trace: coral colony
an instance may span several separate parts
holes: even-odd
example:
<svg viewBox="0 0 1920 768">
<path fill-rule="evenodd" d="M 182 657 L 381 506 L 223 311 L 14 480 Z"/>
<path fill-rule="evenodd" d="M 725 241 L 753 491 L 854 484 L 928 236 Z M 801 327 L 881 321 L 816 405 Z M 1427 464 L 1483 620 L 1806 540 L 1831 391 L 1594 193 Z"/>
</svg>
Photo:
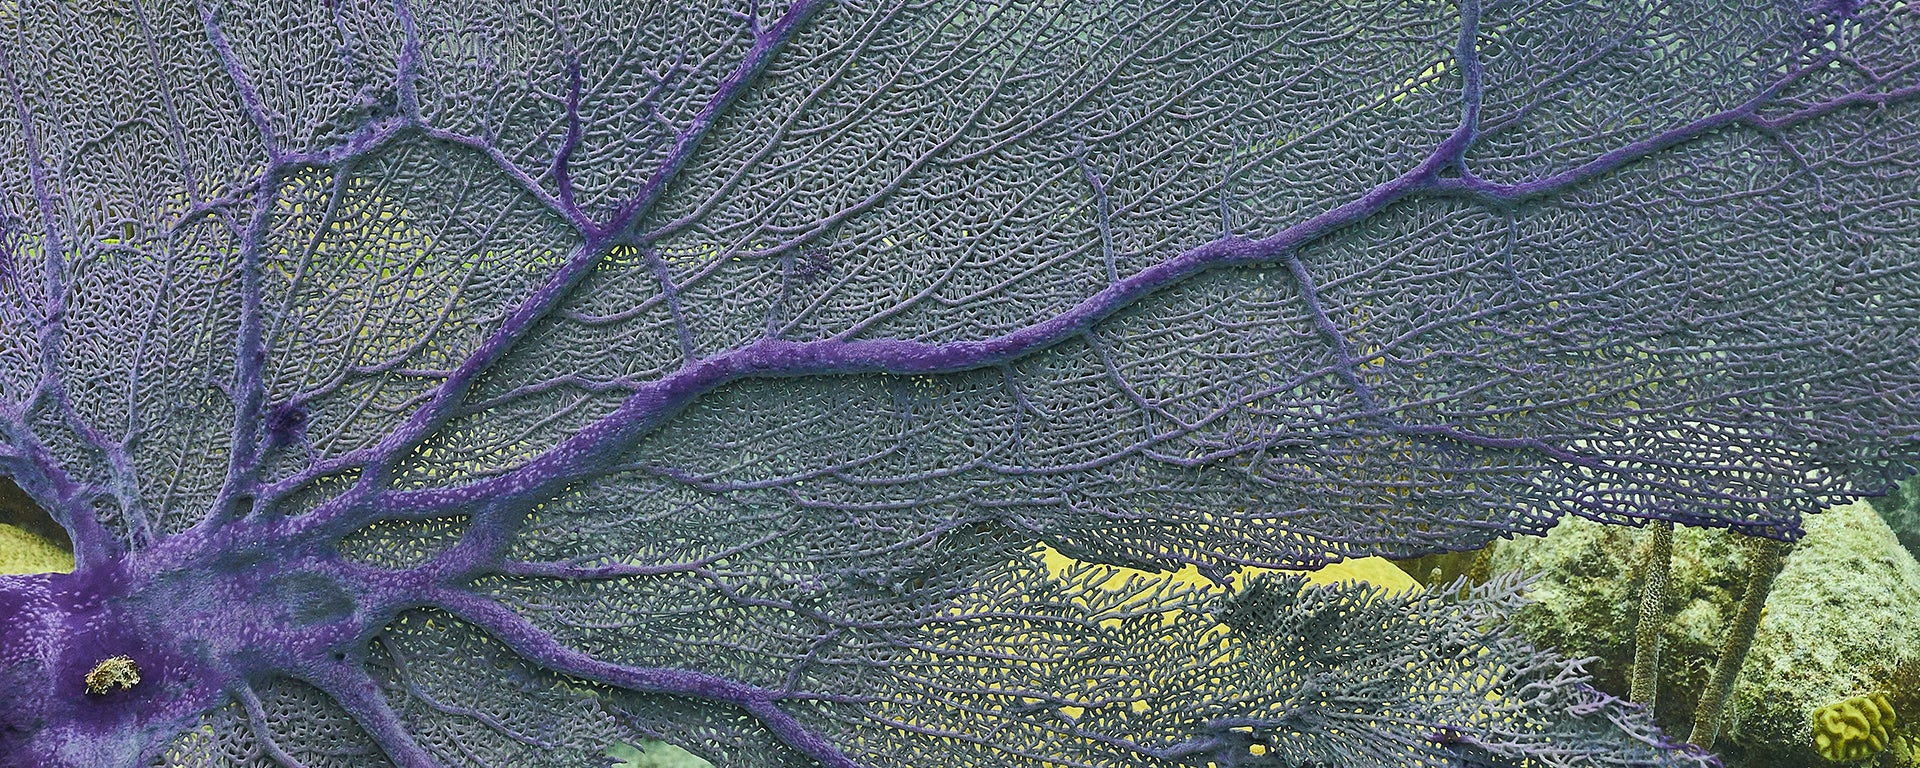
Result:
<svg viewBox="0 0 1920 768">
<path fill-rule="evenodd" d="M 1527 766 L 1707 764 L 1710 756 L 1652 728 L 1644 710 L 1590 688 L 1579 664 L 1530 647 L 1500 621 L 1523 587 L 1512 579 L 1398 595 L 1240 570 L 1471 549 L 1575 515 L 1615 524 L 1665 520 L 1793 540 L 1801 517 L 1841 498 L 1884 492 L 1914 459 L 1920 435 L 1920 18 L 1915 3 L 1207 2 L 736 2 L 511 9 L 475 2 L 80 4 L 26 0 L 1 8 L 0 474 L 72 557 L 72 568 L 0 578 L 0 763 L 17 766 L 594 766 L 615 746 L 661 738 L 724 766 Z M 1834 727 L 1836 755 L 1871 740 Z"/>
</svg>

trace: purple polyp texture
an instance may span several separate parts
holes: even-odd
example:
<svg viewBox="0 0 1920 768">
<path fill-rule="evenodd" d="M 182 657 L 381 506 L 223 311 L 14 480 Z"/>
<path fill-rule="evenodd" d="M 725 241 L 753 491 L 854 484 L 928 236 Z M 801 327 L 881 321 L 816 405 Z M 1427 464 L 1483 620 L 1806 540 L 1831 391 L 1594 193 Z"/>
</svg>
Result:
<svg viewBox="0 0 1920 768">
<path fill-rule="evenodd" d="M 1643 711 L 1590 689 L 1579 664 L 1530 648 L 1501 622 L 1522 588 L 1508 581 L 1401 596 L 1235 576 L 1243 566 L 1306 568 L 1349 557 L 1462 551 L 1576 515 L 1618 524 L 1666 520 L 1789 539 L 1826 503 L 1887 490 L 1920 455 L 1920 14 L 1914 3 L 1207 3 L 741 2 L 506 9 L 475 2 L 78 4 L 24 0 L 0 15 L 0 471 L 72 539 L 75 572 L 0 577 L 0 764 L 15 766 L 604 766 L 608 746 L 659 737 L 725 766 L 1619 766 L 1711 763 L 1653 729 Z M 116 656 L 131 660 L 140 682 L 88 693 L 87 673 Z M 1191 565 L 1217 586 L 1117 576 L 1111 565 L 1163 572 Z"/>
</svg>

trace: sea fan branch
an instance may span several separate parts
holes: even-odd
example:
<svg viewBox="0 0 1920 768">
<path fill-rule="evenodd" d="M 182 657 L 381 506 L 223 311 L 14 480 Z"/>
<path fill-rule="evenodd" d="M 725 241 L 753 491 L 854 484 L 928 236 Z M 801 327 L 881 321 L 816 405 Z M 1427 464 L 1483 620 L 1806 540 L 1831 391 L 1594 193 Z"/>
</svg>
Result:
<svg viewBox="0 0 1920 768">
<path fill-rule="evenodd" d="M 431 593 L 430 603 L 478 626 L 524 658 L 553 671 L 633 691 L 677 695 L 736 707 L 759 720 L 779 741 L 830 768 L 860 768 L 838 748 L 781 709 L 777 702 L 792 695 L 752 686 L 685 669 L 646 668 L 603 662 L 559 644 L 548 634 L 494 602 L 456 590 L 438 589 Z"/>
</svg>

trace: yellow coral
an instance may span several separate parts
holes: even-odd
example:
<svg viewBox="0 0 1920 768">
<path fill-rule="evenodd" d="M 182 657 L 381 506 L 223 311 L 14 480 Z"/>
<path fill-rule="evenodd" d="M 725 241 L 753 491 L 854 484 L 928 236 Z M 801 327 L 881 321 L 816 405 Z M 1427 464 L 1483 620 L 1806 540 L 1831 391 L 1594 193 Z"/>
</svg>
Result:
<svg viewBox="0 0 1920 768">
<path fill-rule="evenodd" d="M 0 574 L 63 573 L 71 572 L 74 567 L 73 556 L 52 542 L 16 526 L 0 523 Z"/>
<path fill-rule="evenodd" d="M 1825 759 L 1835 762 L 1849 762 L 1863 760 L 1888 748 L 1896 719 L 1888 694 L 1880 692 L 1847 699 L 1815 710 L 1812 715 L 1815 749 Z"/>
</svg>

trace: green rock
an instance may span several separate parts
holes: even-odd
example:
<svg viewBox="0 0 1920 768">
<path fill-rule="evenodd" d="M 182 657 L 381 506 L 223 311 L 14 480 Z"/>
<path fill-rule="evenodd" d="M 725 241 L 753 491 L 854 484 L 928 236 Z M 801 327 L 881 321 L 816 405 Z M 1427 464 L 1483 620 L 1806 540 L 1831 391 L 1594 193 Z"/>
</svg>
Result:
<svg viewBox="0 0 1920 768">
<path fill-rule="evenodd" d="M 1829 765 L 1812 751 L 1812 713 L 1823 706 L 1879 690 L 1891 694 L 1904 746 L 1920 742 L 1920 568 L 1870 506 L 1860 503 L 1830 509 L 1806 520 L 1807 535 L 1793 550 L 1771 593 L 1750 654 L 1736 683 L 1717 750 L 1725 753 L 1730 766 L 1761 768 Z M 1572 519 L 1563 522 L 1544 537 L 1521 538 L 1497 543 L 1490 560 L 1491 573 L 1523 572 L 1536 575 L 1531 604 L 1516 613 L 1514 620 L 1535 642 L 1573 656 L 1596 656 L 1589 668 L 1599 688 L 1625 697 L 1639 591 L 1636 571 L 1647 532 Z M 1747 563 L 1734 535 L 1721 530 L 1680 527 L 1675 530 L 1669 622 L 1665 629 L 1656 717 L 1665 730 L 1680 737 L 1688 733 L 1697 696 L 1705 686 L 1740 592 Z M 1912 750 L 1894 749 L 1882 756 L 1875 768 L 1920 768 Z"/>
<path fill-rule="evenodd" d="M 1751 653 L 1736 684 L 1731 705 L 1736 719 L 1730 734 L 1737 743 L 1766 749 L 1771 761 L 1752 761 L 1755 766 L 1818 765 L 1813 749 L 1813 712 L 1830 704 L 1878 692 L 1890 693 L 1900 732 L 1909 739 L 1920 737 L 1920 687 L 1920 596 L 1920 566 L 1868 504 L 1858 503 L 1833 509 L 1806 520 L 1807 536 L 1794 550 L 1773 589 Z M 1909 752 L 1892 765 L 1914 766 Z"/>
</svg>

